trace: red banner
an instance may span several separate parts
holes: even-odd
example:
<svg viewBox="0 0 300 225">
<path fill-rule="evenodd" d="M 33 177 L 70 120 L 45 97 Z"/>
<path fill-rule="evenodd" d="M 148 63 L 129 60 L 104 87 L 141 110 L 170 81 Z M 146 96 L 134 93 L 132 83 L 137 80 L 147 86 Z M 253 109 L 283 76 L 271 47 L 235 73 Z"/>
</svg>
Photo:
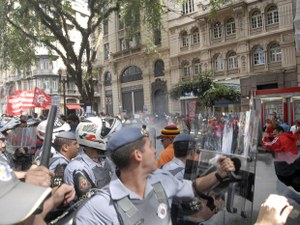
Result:
<svg viewBox="0 0 300 225">
<path fill-rule="evenodd" d="M 14 116 L 21 115 L 22 111 L 22 107 L 20 99 L 20 96 L 18 95 L 14 95 L 12 96 L 8 96 L 7 104 L 6 109 L 6 114 Z"/>
<path fill-rule="evenodd" d="M 51 102 L 51 97 L 38 88 L 35 88 L 35 90 L 20 91 L 16 91 L 15 94 L 16 95 L 8 96 L 8 99 L 6 109 L 6 114 L 15 116 L 20 115 L 22 114 L 23 110 L 31 109 L 32 108 L 39 107 L 46 108 Z"/>
<path fill-rule="evenodd" d="M 46 107 L 50 105 L 51 101 L 51 97 L 48 95 L 42 90 L 38 88 L 35 88 L 34 92 L 33 103 L 35 106 L 36 107 L 46 108 Z"/>
</svg>

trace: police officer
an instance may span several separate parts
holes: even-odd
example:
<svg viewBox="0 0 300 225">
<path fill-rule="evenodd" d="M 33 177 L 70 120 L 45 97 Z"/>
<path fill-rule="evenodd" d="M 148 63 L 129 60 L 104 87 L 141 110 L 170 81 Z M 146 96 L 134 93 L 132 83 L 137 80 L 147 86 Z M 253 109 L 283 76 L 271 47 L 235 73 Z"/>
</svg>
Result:
<svg viewBox="0 0 300 225">
<path fill-rule="evenodd" d="M 203 221 L 208 219 L 214 215 L 216 207 L 213 198 L 207 195 L 203 194 L 199 197 L 206 199 L 202 200 L 197 197 L 192 200 L 186 201 L 174 200 L 171 208 L 172 224 L 174 225 L 178 224 L 182 225 L 187 224 L 198 224 Z M 189 160 L 194 160 L 195 156 L 196 145 L 196 141 L 193 137 L 186 133 L 181 133 L 175 137 L 173 143 L 175 156 L 172 161 L 169 162 L 162 167 L 162 169 L 169 171 L 171 174 L 180 180 L 183 180 L 185 171 L 186 163 Z"/>
<path fill-rule="evenodd" d="M 63 183 L 64 170 L 71 160 L 77 156 L 79 150 L 79 146 L 77 142 L 76 137 L 74 133 L 70 131 L 66 131 L 68 132 L 62 132 L 57 134 L 54 141 L 53 146 L 56 149 L 57 153 L 50 159 L 49 166 L 49 171 L 50 169 L 54 173 L 54 177 L 52 185 L 55 186 L 59 186 Z"/>
<path fill-rule="evenodd" d="M 90 199 L 87 202 L 77 213 L 75 220 L 77 225 L 84 224 L 122 224 L 126 225 L 137 224 L 143 224 L 147 225 L 158 224 L 163 225 L 170 224 L 170 207 L 174 197 L 193 199 L 196 193 L 205 191 L 219 182 L 213 172 L 204 177 L 198 178 L 192 182 L 188 180 L 179 180 L 167 171 L 161 169 L 157 169 L 156 162 L 156 150 L 151 144 L 150 138 L 140 128 L 126 127 L 113 134 L 108 143 L 108 151 L 110 151 L 112 160 L 116 166 L 116 171 L 110 183 L 106 186 Z M 218 162 L 218 174 L 222 177 L 226 177 L 228 171 L 234 171 L 235 169 L 232 162 L 229 158 L 223 157 Z"/>
<path fill-rule="evenodd" d="M 6 139 L 4 135 L 0 132 L 0 156 L 8 163 L 11 168 L 14 168 L 14 164 L 13 157 L 10 153 L 6 151 L 6 147 L 5 143 Z"/>
<path fill-rule="evenodd" d="M 120 121 L 114 118 L 110 119 L 101 119 L 97 117 L 91 117 L 85 119 L 78 124 L 75 134 L 78 143 L 82 149 L 80 151 L 77 157 L 69 163 L 64 172 L 64 180 L 67 184 L 74 185 L 76 192 L 76 194 L 79 199 L 83 199 L 90 196 L 90 190 L 94 188 L 101 188 L 110 182 L 111 175 L 114 170 L 112 164 L 106 156 L 106 146 L 108 137 L 122 126 Z"/>
</svg>

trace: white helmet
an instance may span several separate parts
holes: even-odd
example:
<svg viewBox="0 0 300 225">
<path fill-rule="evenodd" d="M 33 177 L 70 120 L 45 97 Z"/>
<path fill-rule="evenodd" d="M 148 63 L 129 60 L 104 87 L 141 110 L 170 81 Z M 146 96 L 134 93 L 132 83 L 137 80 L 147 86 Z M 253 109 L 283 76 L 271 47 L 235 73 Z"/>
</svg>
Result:
<svg viewBox="0 0 300 225">
<path fill-rule="evenodd" d="M 59 132 L 70 131 L 71 129 L 70 125 L 64 121 L 58 118 L 56 118 L 54 123 L 52 137 L 52 142 L 54 141 L 55 137 Z M 47 120 L 43 120 L 45 121 L 40 122 L 38 126 L 37 127 L 37 136 L 42 140 L 44 140 L 45 136 L 46 129 L 47 125 Z"/>
<path fill-rule="evenodd" d="M 104 151 L 106 151 L 106 147 L 108 140 L 109 136 L 114 132 L 118 130 L 122 127 L 122 123 L 119 119 L 110 117 L 106 118 L 92 117 L 90 117 L 83 120 L 83 121 L 78 124 L 76 131 L 76 137 L 78 144 L 89 147 Z"/>
</svg>

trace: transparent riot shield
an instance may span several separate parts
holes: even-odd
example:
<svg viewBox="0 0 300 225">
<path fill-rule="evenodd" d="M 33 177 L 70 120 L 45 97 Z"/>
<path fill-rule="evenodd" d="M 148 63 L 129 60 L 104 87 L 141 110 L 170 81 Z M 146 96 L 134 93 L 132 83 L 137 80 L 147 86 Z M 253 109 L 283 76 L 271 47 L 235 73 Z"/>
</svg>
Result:
<svg viewBox="0 0 300 225">
<path fill-rule="evenodd" d="M 28 149 L 28 153 L 31 153 L 31 150 L 35 148 L 36 146 L 36 127 L 19 127 L 12 129 L 10 133 L 8 134 L 6 144 L 7 147 L 16 149 L 20 148 L 24 148 Z"/>
<path fill-rule="evenodd" d="M 188 161 L 186 165 L 185 174 L 185 179 L 193 180 L 197 177 L 204 176 L 216 170 L 218 159 L 223 155 L 230 157 L 233 161 L 236 168 L 236 172 L 229 173 L 225 180 L 211 188 L 210 191 L 204 194 L 213 198 L 214 209 L 217 213 L 210 217 L 206 218 L 204 216 L 197 218 L 197 213 L 186 216 L 184 224 L 243 224 L 253 224 L 252 212 L 253 208 L 256 166 L 257 141 L 259 121 L 260 117 L 259 113 L 255 111 L 249 111 L 236 114 L 223 114 L 211 116 L 203 116 L 196 126 L 195 132 L 192 133 L 197 141 L 198 145 L 197 152 L 198 154 L 193 161 Z M 213 200 L 204 199 L 205 204 L 201 204 L 202 208 L 200 207 L 199 212 L 207 210 L 207 202 Z"/>
</svg>

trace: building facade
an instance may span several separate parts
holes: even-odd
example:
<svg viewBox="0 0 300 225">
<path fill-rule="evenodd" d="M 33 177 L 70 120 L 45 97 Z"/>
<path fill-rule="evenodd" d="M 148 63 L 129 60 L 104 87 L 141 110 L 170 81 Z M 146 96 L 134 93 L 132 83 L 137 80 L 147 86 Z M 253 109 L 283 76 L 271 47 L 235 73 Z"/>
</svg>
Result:
<svg viewBox="0 0 300 225">
<path fill-rule="evenodd" d="M 155 113 L 169 112 L 173 113 L 177 112 L 182 113 L 188 102 L 184 99 L 180 101 L 173 101 L 168 96 L 168 92 L 172 86 L 182 80 L 191 79 L 200 72 L 206 70 L 213 70 L 215 81 L 240 85 L 242 97 L 240 107 L 243 111 L 249 109 L 252 91 L 273 88 L 282 88 L 298 86 L 299 82 L 299 70 L 297 66 L 297 58 L 295 47 L 293 20 L 295 16 L 295 1 L 291 0 L 242 0 L 229 1 L 211 20 L 210 15 L 208 1 L 198 0 L 190 0 L 183 4 L 176 4 L 172 1 L 167 2 L 167 13 L 163 17 L 162 23 L 163 28 L 155 32 L 149 31 L 142 28 L 139 35 L 136 39 L 126 40 L 126 29 L 118 23 L 118 14 L 114 15 L 104 24 L 103 49 L 99 57 L 100 90 L 102 98 L 101 106 L 102 111 L 112 114 L 123 112 L 134 113 L 141 111 Z M 150 51 L 146 41 L 150 38 L 157 44 L 152 48 L 156 51 Z M 231 111 L 237 110 L 235 105 L 229 104 L 225 110 Z M 158 34 L 160 34 L 160 38 L 156 39 Z"/>
</svg>

